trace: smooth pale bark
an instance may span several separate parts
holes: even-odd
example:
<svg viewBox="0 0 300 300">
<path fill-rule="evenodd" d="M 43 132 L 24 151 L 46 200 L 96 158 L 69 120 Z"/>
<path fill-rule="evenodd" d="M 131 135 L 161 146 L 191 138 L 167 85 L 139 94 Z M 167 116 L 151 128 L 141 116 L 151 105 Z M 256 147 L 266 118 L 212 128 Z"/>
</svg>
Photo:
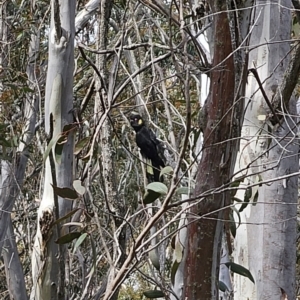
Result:
<svg viewBox="0 0 300 300">
<path fill-rule="evenodd" d="M 236 167 L 237 171 L 246 168 L 242 173 L 248 176 L 243 185 L 256 183 L 260 180 L 275 180 L 258 188 L 252 188 L 252 200 L 257 190 L 258 200 L 255 206 L 250 205 L 240 214 L 242 223 L 237 232 L 234 249 L 234 261 L 249 269 L 255 280 L 255 285 L 247 278 L 234 274 L 234 293 L 235 299 L 295 299 L 296 229 L 297 177 L 276 180 L 279 176 L 285 176 L 298 171 L 298 152 L 299 148 L 294 142 L 296 128 L 294 119 L 286 115 L 282 127 L 275 127 L 269 132 L 265 121 L 260 121 L 264 116 L 268 116 L 269 110 L 258 88 L 257 82 L 253 76 L 249 76 L 246 94 L 248 101 L 246 107 L 245 120 L 243 128 L 240 158 Z M 253 19 L 255 23 L 251 36 L 249 60 L 249 68 L 256 68 L 267 95 L 271 100 L 276 88 L 280 85 L 289 60 L 290 43 L 281 41 L 290 40 L 291 20 L 290 1 L 272 1 L 268 4 L 264 1 L 256 1 L 257 5 Z M 282 101 L 290 101 L 289 112 L 295 114 L 295 100 L 293 96 L 291 99 L 282 99 Z M 238 194 L 239 199 L 243 199 L 243 194 Z M 262 177 L 257 176 L 260 172 Z"/>
<path fill-rule="evenodd" d="M 6 250 L 2 252 L 5 264 L 6 276 L 10 294 L 13 299 L 27 299 L 24 276 L 22 266 L 20 260 L 13 230 L 12 222 L 10 216 L 7 216 L 8 220 L 6 221 L 8 228 L 4 245 Z M 25 174 L 25 170 L 28 159 L 28 152 L 26 146 L 30 144 L 34 135 L 39 99 L 38 93 L 28 93 L 25 104 L 23 116 L 25 123 L 22 135 L 23 138 L 17 150 L 23 155 L 19 166 L 15 166 L 19 176 L 18 187 L 13 182 L 11 186 L 12 190 L 16 189 L 15 192 L 16 194 L 13 198 L 10 190 L 9 194 L 10 202 L 12 205 L 20 190 Z M 36 56 L 39 51 L 39 40 L 36 35 L 32 35 L 29 50 L 29 60 L 30 62 L 27 67 L 28 84 L 31 89 L 37 91 L 35 76 L 35 60 Z M 12 171 L 10 164 L 5 164 L 7 170 Z M 0 225 L 2 229 L 6 226 Z M 7 172 L 3 173 L 7 175 Z"/>
<path fill-rule="evenodd" d="M 66 258 L 63 246 L 56 245 L 54 241 L 58 236 L 58 225 L 51 229 L 51 225 L 55 219 L 65 215 L 71 208 L 73 202 L 58 197 L 57 202 L 51 184 L 55 183 L 60 187 L 71 187 L 73 180 L 73 136 L 72 131 L 68 135 L 67 141 L 63 146 L 61 161 L 58 161 L 53 155 L 53 148 L 46 160 L 45 167 L 45 177 L 43 195 L 38 212 L 38 228 L 34 245 L 32 258 L 33 288 L 31 295 L 31 299 L 64 299 L 67 286 L 65 286 L 65 268 Z M 45 108 L 45 126 L 46 132 L 50 137 L 54 139 L 62 133 L 64 126 L 73 123 L 73 116 L 72 112 L 73 106 L 73 82 L 74 60 L 75 10 L 76 0 L 67 0 L 55 1 L 53 0 L 51 8 L 51 27 L 49 35 L 49 61 L 46 85 Z M 49 156 L 53 156 L 53 164 L 50 163 Z"/>
<path fill-rule="evenodd" d="M 178 299 L 182 299 L 184 287 L 184 272 L 187 252 L 185 249 L 187 242 L 187 227 L 186 229 L 187 220 L 186 213 L 183 213 L 179 222 L 178 228 L 180 228 L 176 236 L 175 245 L 175 250 L 173 254 L 173 259 L 172 264 L 179 264 L 178 268 L 176 272 L 172 289 L 174 293 L 170 294 L 170 299 L 173 300 Z M 187 204 L 183 204 L 181 209 L 185 209 L 187 206 Z M 181 199 L 184 200 L 184 198 L 189 198 L 186 196 Z"/>
<path fill-rule="evenodd" d="M 8 222 L 7 235 L 4 246 L 6 251 L 3 251 L 3 255 L 5 266 L 5 271 L 7 280 L 7 284 L 9 292 L 11 299 L 22 299 L 26 300 L 27 296 L 25 282 L 24 275 L 18 251 L 13 228 L 11 219 L 9 218 Z"/>
<path fill-rule="evenodd" d="M 22 188 L 29 155 L 27 146 L 31 144 L 32 139 L 34 135 L 36 119 L 36 114 L 38 110 L 38 97 L 33 93 L 28 93 L 26 99 L 22 113 L 22 118 L 24 125 L 22 128 L 21 139 L 17 149 L 12 149 L 13 157 L 13 162 L 1 161 L 1 186 L 0 209 L 0 254 L 2 253 L 4 261 L 7 285 L 11 299 L 27 299 L 27 295 L 23 271 L 15 239 L 14 231 L 10 214 Z M 4 45 L 7 41 L 6 12 L 5 5 L 1 4 L 1 39 Z M 39 41 L 33 39 L 30 44 L 28 52 L 31 59 L 34 51 L 38 52 Z M 34 82 L 34 77 L 33 68 L 30 68 L 30 62 L 27 69 L 27 75 L 30 82 Z M 7 65 L 6 56 L 7 51 L 0 51 L 4 56 L 1 55 L 1 66 Z M 33 84 L 29 83 L 29 86 L 34 89 Z M 6 248 L 2 252 L 2 246 Z"/>
<path fill-rule="evenodd" d="M 98 8 L 99 8 L 100 0 L 91 0 L 86 3 L 84 7 L 77 15 L 75 21 L 75 25 L 76 33 L 80 31 L 95 14 Z"/>
</svg>

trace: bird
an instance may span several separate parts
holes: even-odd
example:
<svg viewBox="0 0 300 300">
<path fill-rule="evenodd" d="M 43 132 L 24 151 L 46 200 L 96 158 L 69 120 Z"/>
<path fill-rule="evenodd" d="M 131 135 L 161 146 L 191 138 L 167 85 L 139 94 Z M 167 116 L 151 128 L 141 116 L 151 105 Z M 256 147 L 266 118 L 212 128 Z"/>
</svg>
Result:
<svg viewBox="0 0 300 300">
<path fill-rule="evenodd" d="M 163 148 L 160 142 L 156 137 L 153 131 L 146 126 L 144 121 L 140 115 L 135 113 L 130 116 L 130 123 L 134 130 L 136 134 L 136 143 L 139 148 L 142 155 L 147 161 L 147 166 L 146 171 L 148 182 L 154 182 L 152 181 L 158 182 L 163 180 L 160 176 L 160 169 L 165 167 L 164 159 L 163 154 Z"/>
</svg>

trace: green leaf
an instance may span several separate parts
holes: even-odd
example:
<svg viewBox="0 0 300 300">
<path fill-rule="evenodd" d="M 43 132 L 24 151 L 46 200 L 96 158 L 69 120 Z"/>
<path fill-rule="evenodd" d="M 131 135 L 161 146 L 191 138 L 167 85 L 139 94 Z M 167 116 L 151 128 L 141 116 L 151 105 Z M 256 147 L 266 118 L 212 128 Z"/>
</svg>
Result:
<svg viewBox="0 0 300 300">
<path fill-rule="evenodd" d="M 257 190 L 254 195 L 253 200 L 253 205 L 254 207 L 257 203 L 259 194 L 258 189 Z"/>
<path fill-rule="evenodd" d="M 55 243 L 60 244 L 66 244 L 71 242 L 75 239 L 79 238 L 81 235 L 81 233 L 79 232 L 71 232 L 58 238 L 55 242 Z"/>
<path fill-rule="evenodd" d="M 50 140 L 49 144 L 48 144 L 43 157 L 43 162 L 44 164 L 46 160 L 49 155 L 50 151 L 51 153 L 52 148 L 56 143 L 61 136 L 61 134 L 58 135 Z"/>
<path fill-rule="evenodd" d="M 219 280 L 218 285 L 219 290 L 222 290 L 220 291 L 225 292 L 229 290 L 227 286 L 224 282 Z"/>
<path fill-rule="evenodd" d="M 96 269 L 97 257 L 96 246 L 94 240 L 92 236 L 90 236 L 91 248 L 92 248 L 93 260 L 93 269 Z"/>
<path fill-rule="evenodd" d="M 56 161 L 59 162 L 60 161 L 60 157 L 58 156 L 61 154 L 64 143 L 67 141 L 67 137 L 69 133 L 73 130 L 77 128 L 78 127 L 74 124 L 68 124 L 63 127 L 63 129 L 62 133 L 58 134 L 57 136 L 53 137 L 52 138 L 48 145 L 44 154 L 43 160 L 44 164 L 53 146 L 61 139 L 61 140 L 57 149 L 55 149 L 55 153 L 57 157 L 56 156 Z"/>
<path fill-rule="evenodd" d="M 187 194 L 192 194 L 193 192 L 193 190 L 191 188 L 187 187 L 178 187 L 180 188 L 176 189 L 176 193 L 180 195 L 184 194 L 189 195 Z"/>
<path fill-rule="evenodd" d="M 173 245 L 174 251 L 174 259 L 175 257 L 171 270 L 171 281 L 174 285 L 175 276 L 178 268 L 182 260 L 183 256 L 183 247 L 179 240 L 177 239 L 176 241 L 176 234 L 173 238 L 174 242 L 174 247 Z"/>
<path fill-rule="evenodd" d="M 57 196 L 61 197 L 68 200 L 74 200 L 78 198 L 76 191 L 70 188 L 62 188 L 52 185 L 54 192 Z"/>
<path fill-rule="evenodd" d="M 75 146 L 74 153 L 76 155 L 80 153 L 85 146 L 89 143 L 90 137 L 86 137 L 77 142 Z"/>
<path fill-rule="evenodd" d="M 156 199 L 160 197 L 160 195 L 167 194 L 168 190 L 167 186 L 160 182 L 152 182 L 146 186 L 146 192 L 144 196 L 143 202 L 144 204 L 148 204 L 153 203 Z"/>
<path fill-rule="evenodd" d="M 151 190 L 147 190 L 144 196 L 143 201 L 144 204 L 150 204 L 154 202 L 154 201 L 160 197 L 160 193 L 157 193 Z"/>
<path fill-rule="evenodd" d="M 182 261 L 183 253 L 183 247 L 178 239 L 175 244 L 175 248 L 174 255 L 177 262 L 181 262 Z"/>
<path fill-rule="evenodd" d="M 177 271 L 180 264 L 181 263 L 175 260 L 173 264 L 172 263 L 171 272 L 171 281 L 173 286 L 174 286 L 175 280 L 175 276 Z"/>
<path fill-rule="evenodd" d="M 61 222 L 69 218 L 74 214 L 80 209 L 82 208 L 77 208 L 68 213 L 64 216 L 58 219 L 54 222 L 53 222 L 52 226 L 53 226 L 60 223 Z"/>
<path fill-rule="evenodd" d="M 238 223 L 239 223 L 237 227 L 238 228 L 239 227 L 241 223 L 241 219 L 239 211 L 235 208 L 237 207 L 231 207 L 232 211 L 236 213 L 238 217 Z"/>
<path fill-rule="evenodd" d="M 18 137 L 17 136 L 13 136 L 12 141 L 12 146 L 17 147 L 18 145 Z"/>
<path fill-rule="evenodd" d="M 228 262 L 224 264 L 231 270 L 231 271 L 235 273 L 243 276 L 248 278 L 254 283 L 255 283 L 254 279 L 252 275 L 249 270 L 242 266 L 233 262 Z"/>
<path fill-rule="evenodd" d="M 84 241 L 88 235 L 87 233 L 83 233 L 77 240 L 74 246 L 73 255 L 77 249 Z"/>
<path fill-rule="evenodd" d="M 85 190 L 86 190 L 84 186 L 82 186 L 82 181 L 80 180 L 76 180 L 73 182 L 73 186 L 75 190 L 79 195 L 83 196 L 85 192 Z"/>
<path fill-rule="evenodd" d="M 24 35 L 24 33 L 22 30 L 21 34 L 20 32 L 16 38 L 16 41 L 18 41 L 22 39 Z"/>
<path fill-rule="evenodd" d="M 93 273 L 94 273 L 95 269 L 94 265 L 93 265 L 90 270 L 87 276 L 86 277 L 87 279 L 91 277 L 92 277 Z"/>
<path fill-rule="evenodd" d="M 233 197 L 233 201 L 235 201 L 239 203 L 243 202 L 243 201 L 236 197 Z"/>
<path fill-rule="evenodd" d="M 36 90 L 34 90 L 28 87 L 23 87 L 23 89 L 22 89 L 24 93 L 32 93 Z"/>
<path fill-rule="evenodd" d="M 237 230 L 236 225 L 233 215 L 233 213 L 232 211 L 229 215 L 230 223 L 230 230 L 232 234 L 232 235 L 235 239 L 236 235 L 236 228 Z"/>
<path fill-rule="evenodd" d="M 173 168 L 169 166 L 167 166 L 163 168 L 160 172 L 160 177 L 165 174 L 169 174 L 173 172 Z"/>
<path fill-rule="evenodd" d="M 67 135 L 72 131 L 77 128 L 77 125 L 74 123 L 70 123 L 72 124 L 68 124 L 64 126 L 62 131 L 64 135 Z"/>
<path fill-rule="evenodd" d="M 241 182 L 241 180 L 236 180 L 232 182 L 231 182 L 229 186 L 234 189 L 230 190 L 230 193 L 231 197 L 234 197 L 238 190 L 238 188 Z"/>
<path fill-rule="evenodd" d="M 168 190 L 167 186 L 164 184 L 160 182 L 153 182 L 149 184 L 146 187 L 147 190 L 150 190 L 160 194 L 163 195 L 167 194 Z"/>
<path fill-rule="evenodd" d="M 62 225 L 63 227 L 72 226 L 76 226 L 81 228 L 85 227 L 84 226 L 82 222 L 76 222 L 72 221 L 74 222 L 69 222 Z"/>
<path fill-rule="evenodd" d="M 258 182 L 262 182 L 263 180 L 262 181 L 262 177 L 259 173 L 258 178 Z M 260 188 L 262 185 L 262 183 L 260 183 L 259 186 Z"/>
<path fill-rule="evenodd" d="M 67 141 L 67 136 L 64 135 L 60 137 L 56 143 L 54 150 L 55 156 L 55 162 L 56 160 L 57 164 L 60 164 L 61 162 L 61 158 L 63 150 L 63 148 Z"/>
<path fill-rule="evenodd" d="M 248 187 L 245 192 L 244 198 L 244 202 L 241 206 L 239 210 L 239 212 L 242 212 L 247 206 L 249 202 L 252 195 L 252 187 Z"/>
<path fill-rule="evenodd" d="M 245 192 L 244 199 L 244 201 L 248 201 L 249 203 L 251 196 L 252 198 L 252 187 L 248 187 Z"/>
<path fill-rule="evenodd" d="M 161 297 L 165 297 L 164 293 L 162 291 L 158 290 L 151 290 L 143 292 L 144 296 L 151 299 L 159 298 Z"/>
<path fill-rule="evenodd" d="M 149 251 L 149 258 L 153 266 L 159 271 L 160 271 L 160 265 L 159 258 L 157 254 L 157 250 L 155 249 L 151 249 L 153 250 Z"/>
</svg>

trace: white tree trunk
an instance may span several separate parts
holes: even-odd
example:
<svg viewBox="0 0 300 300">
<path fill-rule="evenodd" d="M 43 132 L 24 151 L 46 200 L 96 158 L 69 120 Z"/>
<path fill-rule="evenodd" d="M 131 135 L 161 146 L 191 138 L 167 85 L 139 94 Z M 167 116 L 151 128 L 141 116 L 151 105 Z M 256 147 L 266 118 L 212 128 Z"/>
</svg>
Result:
<svg viewBox="0 0 300 300">
<path fill-rule="evenodd" d="M 234 297 L 239 300 L 248 299 L 295 299 L 294 281 L 295 279 L 296 227 L 297 177 L 286 179 L 277 180 L 252 189 L 251 203 L 257 190 L 258 198 L 256 206 L 249 204 L 244 211 L 240 213 L 242 225 L 237 229 L 233 254 L 235 262 L 249 269 L 255 280 L 255 285 L 246 277 L 235 274 L 234 279 Z M 254 184 L 260 180 L 265 181 L 270 180 L 296 172 L 298 168 L 298 148 L 292 141 L 295 128 L 294 119 L 287 117 L 282 127 L 274 127 L 270 132 L 264 118 L 268 118 L 270 111 L 258 87 L 256 79 L 252 76 L 248 76 L 248 84 L 246 94 L 245 116 L 240 149 L 240 157 L 237 162 L 236 170 L 243 170 L 238 175 L 247 175 L 243 185 Z M 281 42 L 290 39 L 291 19 L 291 1 L 284 0 L 280 1 L 257 1 L 253 20 L 254 24 L 250 44 L 253 48 L 249 55 L 249 68 L 256 68 L 268 97 L 271 101 L 274 92 L 281 82 L 285 70 L 289 61 L 288 53 L 290 49 L 289 42 Z M 295 100 L 291 99 L 289 112 L 295 115 Z M 243 193 L 238 193 L 238 197 L 243 200 Z M 261 173 L 261 178 L 256 174 Z"/>
<path fill-rule="evenodd" d="M 54 220 L 66 214 L 71 208 L 72 202 L 58 197 L 58 201 L 55 201 L 52 185 L 54 177 L 58 187 L 71 187 L 73 182 L 73 134 L 70 133 L 65 144 L 64 144 L 60 162 L 53 157 L 54 165 L 51 165 L 49 158 L 54 153 L 53 148 L 48 157 L 45 164 L 44 188 L 43 195 L 38 212 L 38 228 L 34 245 L 32 261 L 33 285 L 33 289 L 31 295 L 31 299 L 51 299 L 62 296 L 65 292 L 64 273 L 65 254 L 63 249 L 53 242 L 58 236 L 58 227 L 50 228 Z M 60 0 L 57 8 L 55 5 L 56 1 L 52 1 L 51 16 L 51 25 L 49 37 L 49 61 L 46 86 L 45 107 L 45 128 L 48 135 L 54 139 L 62 133 L 64 126 L 73 123 L 73 95 L 72 91 L 73 87 L 74 54 L 75 16 L 75 0 Z"/>
</svg>

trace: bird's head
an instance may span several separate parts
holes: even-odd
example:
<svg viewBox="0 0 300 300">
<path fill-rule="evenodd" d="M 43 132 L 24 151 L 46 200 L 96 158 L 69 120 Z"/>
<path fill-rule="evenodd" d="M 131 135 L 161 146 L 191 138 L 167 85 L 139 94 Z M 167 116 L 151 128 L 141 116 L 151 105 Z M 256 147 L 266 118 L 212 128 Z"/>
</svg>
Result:
<svg viewBox="0 0 300 300">
<path fill-rule="evenodd" d="M 130 117 L 130 123 L 132 127 L 133 127 L 135 131 L 137 131 L 142 128 L 143 125 L 144 127 L 144 122 L 142 118 L 139 114 L 132 114 Z"/>
</svg>

